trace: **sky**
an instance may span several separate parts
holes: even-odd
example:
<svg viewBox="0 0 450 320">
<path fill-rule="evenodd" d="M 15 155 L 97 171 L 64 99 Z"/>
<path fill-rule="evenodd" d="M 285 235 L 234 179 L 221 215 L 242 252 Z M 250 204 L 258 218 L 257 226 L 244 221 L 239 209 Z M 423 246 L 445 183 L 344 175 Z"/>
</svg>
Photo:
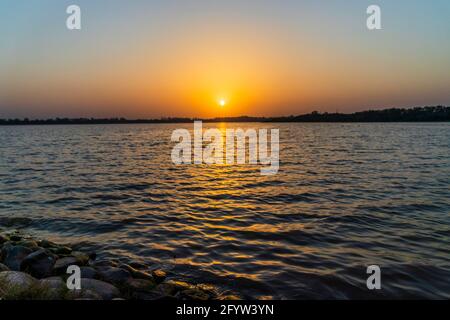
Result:
<svg viewBox="0 0 450 320">
<path fill-rule="evenodd" d="M 360 110 L 429 105 L 450 105 L 450 0 L 329 0 L 325 1 L 303 0 L 129 0 L 0 0 L 0 118 L 102 117 L 151 118 L 161 117 L 276 116 L 307 113 L 315 110 L 323 112 L 352 112 Z M 380 5 L 382 30 L 369 31 L 366 26 L 366 8 L 372 4 Z M 66 8 L 73 4 L 80 6 L 82 30 L 69 31 L 66 27 Z"/>
</svg>

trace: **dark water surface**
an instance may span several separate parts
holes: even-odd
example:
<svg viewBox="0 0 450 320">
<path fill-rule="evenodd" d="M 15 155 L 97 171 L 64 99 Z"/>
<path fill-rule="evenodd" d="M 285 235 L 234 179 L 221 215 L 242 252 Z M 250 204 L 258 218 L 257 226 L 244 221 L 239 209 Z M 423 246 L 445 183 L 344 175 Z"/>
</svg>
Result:
<svg viewBox="0 0 450 320">
<path fill-rule="evenodd" d="M 164 268 L 191 281 L 212 283 L 224 290 L 235 290 L 250 298 L 406 298 L 411 297 L 450 298 L 450 124 L 216 124 L 222 129 L 229 127 L 280 128 L 280 172 L 274 176 L 260 176 L 260 166 L 176 166 L 172 164 L 170 138 L 173 128 L 192 128 L 192 124 L 176 125 L 113 125 L 0 127 L 0 227 L 17 228 L 58 241 L 82 242 L 84 246 L 97 249 L 105 255 L 143 262 Z M 382 291 L 375 293 L 366 289 L 366 266 L 378 264 L 382 271 Z"/>
</svg>

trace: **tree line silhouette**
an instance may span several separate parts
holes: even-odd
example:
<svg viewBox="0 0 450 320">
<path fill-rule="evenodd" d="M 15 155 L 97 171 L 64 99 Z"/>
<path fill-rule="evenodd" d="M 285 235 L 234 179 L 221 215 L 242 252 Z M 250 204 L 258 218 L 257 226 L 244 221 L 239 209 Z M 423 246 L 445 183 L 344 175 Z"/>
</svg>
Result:
<svg viewBox="0 0 450 320">
<path fill-rule="evenodd" d="M 201 120 L 205 122 L 443 122 L 450 121 L 450 107 L 442 106 L 425 106 L 427 107 L 405 108 L 395 108 L 379 110 L 370 110 L 348 114 L 340 113 L 322 113 L 315 111 L 308 114 L 277 117 L 251 117 L 247 116 L 214 118 L 210 119 L 190 118 L 171 118 L 169 117 L 157 119 L 137 119 L 133 120 L 122 118 L 66 118 L 40 119 L 0 119 L 0 125 L 59 125 L 92 124 L 112 124 L 155 123 L 188 123 L 197 120 Z"/>
</svg>

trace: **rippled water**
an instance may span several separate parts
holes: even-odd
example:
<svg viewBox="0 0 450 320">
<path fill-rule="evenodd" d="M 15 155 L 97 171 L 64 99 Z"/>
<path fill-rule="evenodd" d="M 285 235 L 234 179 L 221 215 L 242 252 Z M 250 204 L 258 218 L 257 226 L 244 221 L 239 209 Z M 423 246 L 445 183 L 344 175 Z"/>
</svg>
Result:
<svg viewBox="0 0 450 320">
<path fill-rule="evenodd" d="M 18 228 L 59 241 L 74 242 L 100 250 L 105 255 L 159 265 L 188 280 L 215 284 L 223 290 L 236 290 L 248 298 L 280 298 L 284 299 L 319 298 L 450 298 L 450 124 L 211 124 L 206 127 L 280 128 L 280 172 L 274 176 L 261 176 L 259 166 L 176 166 L 172 164 L 170 136 L 174 128 L 192 128 L 192 124 L 172 125 L 25 126 L 0 128 L 0 226 Z M 366 289 L 366 267 L 373 264 L 380 265 L 382 272 L 382 291 L 373 292 Z"/>
</svg>

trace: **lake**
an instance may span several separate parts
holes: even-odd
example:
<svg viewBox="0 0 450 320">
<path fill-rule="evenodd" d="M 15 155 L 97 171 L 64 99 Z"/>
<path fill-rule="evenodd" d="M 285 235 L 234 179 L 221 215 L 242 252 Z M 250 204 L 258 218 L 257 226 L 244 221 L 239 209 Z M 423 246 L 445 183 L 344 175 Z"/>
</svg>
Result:
<svg viewBox="0 0 450 320">
<path fill-rule="evenodd" d="M 171 160 L 171 132 L 178 128 L 192 129 L 193 124 L 87 125 L 75 126 L 0 126 L 0 227 L 15 228 L 60 242 L 70 242 L 99 251 L 101 256 L 118 258 L 122 261 L 136 261 L 163 268 L 173 274 L 190 281 L 215 284 L 222 290 L 237 291 L 247 298 L 268 299 L 450 298 L 450 123 L 266 123 L 203 124 L 208 128 L 278 128 L 280 132 L 280 165 L 278 173 L 272 176 L 262 176 L 258 165 L 174 165 Z M 379 264 L 382 276 L 382 289 L 375 292 L 366 288 L 366 267 Z"/>
</svg>

